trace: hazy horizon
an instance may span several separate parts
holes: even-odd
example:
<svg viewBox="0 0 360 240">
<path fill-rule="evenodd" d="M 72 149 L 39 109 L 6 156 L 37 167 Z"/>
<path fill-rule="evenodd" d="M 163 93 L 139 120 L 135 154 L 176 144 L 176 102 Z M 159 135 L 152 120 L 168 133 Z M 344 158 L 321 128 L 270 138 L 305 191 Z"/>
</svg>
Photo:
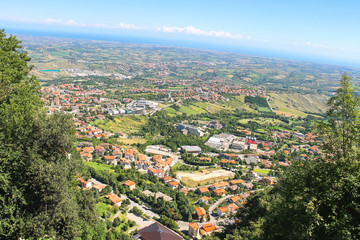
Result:
<svg viewBox="0 0 360 240">
<path fill-rule="evenodd" d="M 251 47 L 246 47 L 230 45 L 226 45 L 219 43 L 205 43 L 201 41 L 194 41 L 151 37 L 141 36 L 117 35 L 102 33 L 81 33 L 61 31 L 49 31 L 28 29 L 7 28 L 9 29 L 5 29 L 7 34 L 10 34 L 22 36 L 53 37 L 75 39 L 106 41 L 151 45 L 156 45 L 174 47 L 181 47 L 205 50 L 225 52 L 250 55 L 262 57 L 278 58 L 282 59 L 300 61 L 321 64 L 337 65 L 343 67 L 360 68 L 360 63 L 353 62 L 349 62 L 343 59 L 343 60 L 328 58 L 320 56 L 290 52 L 273 50 Z"/>
</svg>

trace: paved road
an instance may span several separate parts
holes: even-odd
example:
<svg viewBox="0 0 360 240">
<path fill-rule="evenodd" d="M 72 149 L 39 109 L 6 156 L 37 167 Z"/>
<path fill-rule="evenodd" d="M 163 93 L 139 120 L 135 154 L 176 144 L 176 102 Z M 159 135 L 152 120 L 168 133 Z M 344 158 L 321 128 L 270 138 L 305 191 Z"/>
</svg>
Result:
<svg viewBox="0 0 360 240">
<path fill-rule="evenodd" d="M 208 221 L 214 224 L 216 223 L 216 219 L 212 214 L 213 210 L 217 208 L 220 204 L 229 198 L 233 197 L 234 196 L 236 195 L 229 195 L 225 196 L 217 201 L 214 205 L 210 206 L 209 211 L 210 217 L 210 221 Z"/>
<path fill-rule="evenodd" d="M 130 201 L 129 210 L 130 210 L 135 206 L 145 214 L 152 218 L 154 217 L 158 218 L 161 217 L 157 214 L 151 209 L 150 209 L 143 205 L 141 205 L 137 203 L 136 203 L 130 199 L 128 200 Z M 121 195 L 121 199 L 124 200 L 128 198 L 124 195 Z"/>
<path fill-rule="evenodd" d="M 138 226 L 137 229 L 141 229 L 148 226 L 156 221 L 151 220 L 148 220 L 141 217 L 135 215 L 135 214 L 128 212 L 126 216 L 126 218 L 130 220 L 135 221 Z M 134 230 L 132 229 L 130 230 L 128 231 L 130 232 Z"/>
</svg>

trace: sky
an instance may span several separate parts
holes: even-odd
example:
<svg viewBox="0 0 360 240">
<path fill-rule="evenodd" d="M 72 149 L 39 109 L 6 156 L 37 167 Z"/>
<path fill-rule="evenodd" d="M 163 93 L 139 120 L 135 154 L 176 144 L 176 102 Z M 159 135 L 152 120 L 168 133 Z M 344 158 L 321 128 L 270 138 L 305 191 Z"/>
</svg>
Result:
<svg viewBox="0 0 360 240">
<path fill-rule="evenodd" d="M 360 66 L 360 4 L 358 0 L 337 1 L 331 0 L 290 0 L 255 0 L 251 1 L 235 0 L 174 0 L 130 1 L 114 0 L 98 1 L 68 0 L 56 1 L 18 0 L 16 1 L 3 1 L 1 5 L 0 18 L 0 27 L 14 31 L 20 29 L 91 34 L 106 34 L 110 35 L 159 38 L 170 40 L 189 41 L 207 44 L 217 44 L 226 46 L 256 49 L 277 52 L 284 52 L 322 59 L 332 59 L 355 65 Z"/>
</svg>

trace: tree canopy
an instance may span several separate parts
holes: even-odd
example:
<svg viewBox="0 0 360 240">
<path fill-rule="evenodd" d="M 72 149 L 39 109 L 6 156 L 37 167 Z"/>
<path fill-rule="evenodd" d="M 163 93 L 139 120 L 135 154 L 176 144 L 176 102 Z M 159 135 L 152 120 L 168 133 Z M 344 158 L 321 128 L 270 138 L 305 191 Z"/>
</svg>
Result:
<svg viewBox="0 0 360 240">
<path fill-rule="evenodd" d="M 0 30 L 0 185 L 0 239 L 37 239 L 41 238 L 60 239 L 104 239 L 105 229 L 96 216 L 94 197 L 87 192 L 78 190 L 75 181 L 75 175 L 81 171 L 82 163 L 74 147 L 74 134 L 71 117 L 60 113 L 47 115 L 43 110 L 39 94 L 39 85 L 35 78 L 29 75 L 32 68 L 29 64 L 30 58 L 27 53 L 21 50 L 20 41 L 14 36 L 7 37 L 4 30 Z"/>
</svg>

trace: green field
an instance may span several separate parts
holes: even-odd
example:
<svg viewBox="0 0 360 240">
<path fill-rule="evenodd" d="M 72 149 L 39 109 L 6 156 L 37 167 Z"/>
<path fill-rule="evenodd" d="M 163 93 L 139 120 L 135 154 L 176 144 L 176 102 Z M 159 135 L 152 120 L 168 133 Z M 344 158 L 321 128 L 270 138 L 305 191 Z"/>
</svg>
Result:
<svg viewBox="0 0 360 240">
<path fill-rule="evenodd" d="M 261 112 L 271 112 L 271 110 L 269 108 L 265 107 L 258 107 L 258 111 Z"/>
<path fill-rule="evenodd" d="M 102 216 L 104 212 L 110 211 L 110 206 L 105 203 L 99 202 L 101 203 L 97 203 L 96 206 L 96 210 L 100 217 L 101 216 Z"/>
<path fill-rule="evenodd" d="M 180 108 L 180 112 L 185 113 L 190 115 L 194 115 L 204 113 L 205 113 L 207 112 L 203 109 L 196 106 L 190 105 L 188 106 L 183 106 Z"/>
<path fill-rule="evenodd" d="M 255 172 L 264 174 L 268 174 L 270 171 L 271 170 L 261 169 L 254 169 Z"/>
<path fill-rule="evenodd" d="M 137 133 L 146 122 L 147 120 L 147 116 L 123 116 L 119 117 L 115 117 L 113 121 L 109 120 L 95 120 L 94 125 L 105 130 L 105 131 L 116 132 L 123 132 L 129 134 L 133 133 Z"/>
<path fill-rule="evenodd" d="M 115 170 L 111 169 L 112 166 L 104 164 L 102 164 L 94 162 L 85 162 L 85 166 L 86 164 L 87 166 L 95 168 L 96 170 L 105 171 L 113 171 Z"/>
</svg>

